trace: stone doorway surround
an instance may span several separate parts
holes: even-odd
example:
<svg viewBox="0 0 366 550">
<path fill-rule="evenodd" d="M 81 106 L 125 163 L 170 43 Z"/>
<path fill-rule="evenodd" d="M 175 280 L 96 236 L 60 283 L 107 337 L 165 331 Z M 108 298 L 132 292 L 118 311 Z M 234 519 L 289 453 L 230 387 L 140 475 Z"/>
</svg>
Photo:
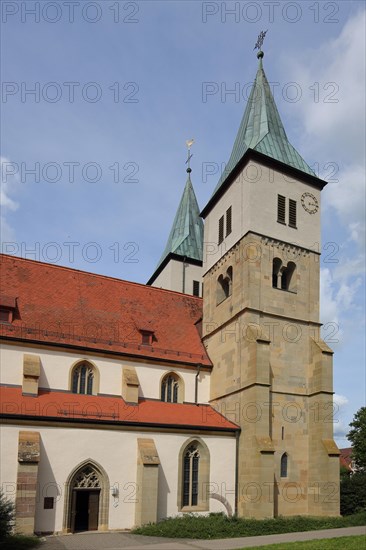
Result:
<svg viewBox="0 0 366 550">
<path fill-rule="evenodd" d="M 97 527 L 95 527 L 95 517 L 89 529 L 93 530 L 96 528 L 102 531 L 108 530 L 109 508 L 109 492 L 110 486 L 108 476 L 104 469 L 97 463 L 91 459 L 87 459 L 77 466 L 70 474 L 66 482 L 65 489 L 64 517 L 63 520 L 63 533 L 69 533 L 74 531 L 75 527 L 76 497 L 76 493 L 79 491 L 99 492 L 98 516 Z"/>
</svg>

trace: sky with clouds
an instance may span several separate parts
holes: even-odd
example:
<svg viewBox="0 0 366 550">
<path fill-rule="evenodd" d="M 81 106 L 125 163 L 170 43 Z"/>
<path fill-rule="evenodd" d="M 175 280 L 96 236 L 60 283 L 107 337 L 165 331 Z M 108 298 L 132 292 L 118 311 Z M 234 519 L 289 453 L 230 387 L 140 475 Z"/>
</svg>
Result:
<svg viewBox="0 0 366 550">
<path fill-rule="evenodd" d="M 291 143 L 328 184 L 323 193 L 322 210 L 321 316 L 324 338 L 336 352 L 334 357 L 335 433 L 339 446 L 349 446 L 344 437 L 354 413 L 365 402 L 364 309 L 365 254 L 365 6 L 359 1 L 316 2 L 287 2 L 111 1 L 81 2 L 2 2 L 2 26 L 1 235 L 3 252 L 144 283 L 154 270 L 164 248 L 186 178 L 185 167 L 185 141 L 193 136 L 192 179 L 200 206 L 204 206 L 217 183 L 223 164 L 228 160 L 258 63 L 253 48 L 259 31 L 266 30 L 264 68 Z"/>
</svg>

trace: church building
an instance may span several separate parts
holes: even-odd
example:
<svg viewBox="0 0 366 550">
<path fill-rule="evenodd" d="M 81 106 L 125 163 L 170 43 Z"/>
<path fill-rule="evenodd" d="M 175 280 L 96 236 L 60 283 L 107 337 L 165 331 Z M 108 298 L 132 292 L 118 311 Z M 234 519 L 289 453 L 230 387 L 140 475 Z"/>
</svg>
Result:
<svg viewBox="0 0 366 550">
<path fill-rule="evenodd" d="M 2 255 L 0 307 L 1 363 L 1 485 L 4 495 L 15 501 L 17 529 L 24 533 L 62 533 L 95 530 L 127 529 L 163 518 L 188 513 L 220 512 L 241 517 L 266 518 L 295 515 L 332 516 L 339 515 L 339 451 L 333 439 L 332 351 L 320 337 L 319 306 L 320 257 L 313 244 L 320 242 L 320 195 L 326 182 L 318 178 L 288 139 L 263 68 L 263 51 L 259 51 L 257 73 L 227 166 L 206 206 L 200 212 L 193 188 L 189 163 L 187 181 L 163 255 L 146 286 L 126 281 L 7 255 Z"/>
</svg>

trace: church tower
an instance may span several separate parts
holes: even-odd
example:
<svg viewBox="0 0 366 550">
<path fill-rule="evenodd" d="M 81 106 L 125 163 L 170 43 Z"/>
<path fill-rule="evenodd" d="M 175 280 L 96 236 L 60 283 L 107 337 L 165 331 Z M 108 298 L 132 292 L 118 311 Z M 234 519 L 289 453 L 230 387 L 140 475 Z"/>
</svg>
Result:
<svg viewBox="0 0 366 550">
<path fill-rule="evenodd" d="M 164 252 L 153 274 L 146 284 L 153 286 L 202 297 L 202 267 L 203 245 L 203 221 L 200 215 L 200 211 L 191 180 L 190 149 L 188 149 L 188 156 L 187 179 L 182 197 L 177 210 Z M 192 145 L 193 141 L 187 142 L 188 146 Z"/>
<path fill-rule="evenodd" d="M 320 194 L 326 182 L 319 179 L 289 142 L 263 69 L 263 51 L 258 52 L 259 65 L 255 80 L 227 167 L 202 214 L 205 221 L 205 243 L 210 243 L 204 254 L 203 339 L 214 368 L 211 377 L 211 402 L 221 413 L 241 426 L 238 453 L 237 496 L 239 516 L 261 518 L 282 515 L 339 515 L 339 452 L 333 440 L 333 408 L 332 351 L 320 337 L 319 307 L 320 243 Z"/>
</svg>

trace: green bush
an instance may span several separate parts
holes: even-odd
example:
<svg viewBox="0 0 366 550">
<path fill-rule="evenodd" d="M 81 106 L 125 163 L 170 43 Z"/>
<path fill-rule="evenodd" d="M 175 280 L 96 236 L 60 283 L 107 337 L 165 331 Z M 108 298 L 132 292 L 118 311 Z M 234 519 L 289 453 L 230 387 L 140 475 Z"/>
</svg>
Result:
<svg viewBox="0 0 366 550">
<path fill-rule="evenodd" d="M 182 517 L 168 518 L 156 524 L 149 524 L 138 528 L 132 531 L 136 534 L 177 538 L 212 539 L 254 536 L 335 528 L 363 525 L 366 523 L 366 511 L 355 515 L 344 517 L 310 517 L 306 516 L 286 517 L 280 517 L 273 519 L 258 520 L 233 517 L 228 517 L 223 514 L 210 514 L 206 516 L 191 514 L 187 514 Z"/>
<path fill-rule="evenodd" d="M 5 497 L 2 491 L 0 491 L 0 541 L 2 541 L 11 534 L 14 524 L 14 504 Z"/>
<path fill-rule="evenodd" d="M 354 514 L 366 509 L 366 472 L 357 472 L 350 476 L 341 476 L 340 489 L 341 514 L 345 516 L 352 514 Z"/>
</svg>

